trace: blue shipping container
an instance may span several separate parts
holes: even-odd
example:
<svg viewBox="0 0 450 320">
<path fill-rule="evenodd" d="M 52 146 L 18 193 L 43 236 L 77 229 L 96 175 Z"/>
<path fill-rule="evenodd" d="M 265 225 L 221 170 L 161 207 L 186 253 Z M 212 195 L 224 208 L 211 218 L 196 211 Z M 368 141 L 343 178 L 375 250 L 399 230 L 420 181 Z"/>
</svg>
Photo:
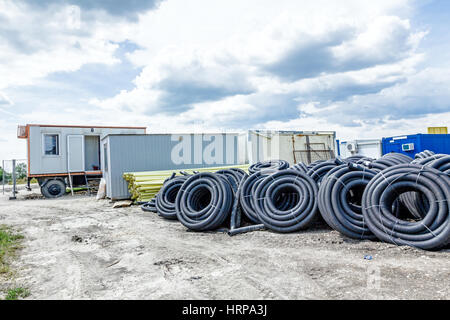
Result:
<svg viewBox="0 0 450 320">
<path fill-rule="evenodd" d="M 392 137 L 382 138 L 382 149 L 383 155 L 392 152 L 402 153 L 411 157 L 414 158 L 414 155 L 425 150 L 429 150 L 437 153 L 450 154 L 450 134 L 418 134 L 414 135 L 409 135 Z"/>
</svg>

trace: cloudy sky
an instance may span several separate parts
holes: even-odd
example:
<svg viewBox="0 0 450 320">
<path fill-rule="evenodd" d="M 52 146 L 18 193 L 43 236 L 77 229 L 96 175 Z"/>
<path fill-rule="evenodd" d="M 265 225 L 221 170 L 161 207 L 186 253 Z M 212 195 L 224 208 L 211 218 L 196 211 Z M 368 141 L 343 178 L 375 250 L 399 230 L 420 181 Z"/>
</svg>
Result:
<svg viewBox="0 0 450 320">
<path fill-rule="evenodd" d="M 425 132 L 427 126 L 446 126 L 450 121 L 450 1 L 446 0 L 366 0 L 244 0 L 102 0 L 0 0 L 0 159 L 22 158 L 26 156 L 25 142 L 16 138 L 16 125 L 30 123 L 120 125 L 146 125 L 149 132 L 172 132 L 258 129 L 335 130 L 339 138 L 374 138 L 400 134 Z"/>
</svg>

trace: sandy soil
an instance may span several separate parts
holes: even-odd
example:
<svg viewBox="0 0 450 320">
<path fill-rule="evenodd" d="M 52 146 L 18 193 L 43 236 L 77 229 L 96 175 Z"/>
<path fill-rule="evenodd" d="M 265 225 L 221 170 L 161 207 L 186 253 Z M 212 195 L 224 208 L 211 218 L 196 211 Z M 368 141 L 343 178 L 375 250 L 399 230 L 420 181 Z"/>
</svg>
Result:
<svg viewBox="0 0 450 320">
<path fill-rule="evenodd" d="M 80 196 L 68 196 L 55 200 L 34 199 L 22 200 L 29 192 L 21 191 L 18 200 L 10 201 L 5 197 L 0 198 L 0 224 L 12 225 L 25 236 L 24 247 L 14 265 L 17 271 L 13 285 L 28 287 L 32 293 L 28 299 L 450 299 L 450 250 L 429 252 L 377 242 L 350 240 L 322 225 L 305 232 L 285 235 L 262 231 L 231 237 L 222 233 L 190 233 L 179 223 L 164 220 L 153 214 L 145 213 L 138 207 L 114 209 L 109 201 Z M 364 259 L 368 255 L 373 256 L 372 260 Z"/>
</svg>

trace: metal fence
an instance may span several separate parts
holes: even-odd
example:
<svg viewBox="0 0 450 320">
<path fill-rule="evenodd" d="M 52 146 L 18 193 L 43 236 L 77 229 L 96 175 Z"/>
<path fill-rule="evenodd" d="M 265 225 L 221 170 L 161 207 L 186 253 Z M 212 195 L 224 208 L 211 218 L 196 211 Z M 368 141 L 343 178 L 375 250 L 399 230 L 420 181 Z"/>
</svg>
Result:
<svg viewBox="0 0 450 320">
<path fill-rule="evenodd" d="M 15 159 L 11 160 L 2 160 L 0 164 L 0 181 L 2 188 L 2 194 L 11 193 L 10 199 L 15 199 L 16 195 L 18 191 L 18 185 L 26 185 L 27 181 L 27 161 L 24 159 Z"/>
<path fill-rule="evenodd" d="M 331 159 L 335 157 L 333 150 L 327 149 L 325 143 L 305 143 L 305 150 L 294 150 L 294 158 L 296 162 L 300 161 L 309 164 L 316 161 L 321 160 L 327 160 Z"/>
</svg>

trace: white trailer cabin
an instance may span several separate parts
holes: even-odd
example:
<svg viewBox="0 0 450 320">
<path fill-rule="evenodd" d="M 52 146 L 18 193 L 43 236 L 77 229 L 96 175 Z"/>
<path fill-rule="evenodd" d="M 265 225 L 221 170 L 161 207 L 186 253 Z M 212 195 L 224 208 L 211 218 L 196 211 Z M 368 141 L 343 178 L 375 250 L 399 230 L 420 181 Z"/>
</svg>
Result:
<svg viewBox="0 0 450 320">
<path fill-rule="evenodd" d="M 88 176 L 102 176 L 102 172 L 103 164 L 101 163 L 100 140 L 104 137 L 110 134 L 146 134 L 146 127 L 121 127 L 99 126 L 56 125 L 28 124 L 24 126 L 18 126 L 18 138 L 27 139 L 27 165 L 28 169 L 27 173 L 29 182 L 32 178 L 36 178 L 40 184 L 42 193 L 47 197 L 57 197 L 64 194 L 66 187 L 71 181 L 73 185 L 83 184 L 80 181 L 86 182 Z"/>
</svg>

